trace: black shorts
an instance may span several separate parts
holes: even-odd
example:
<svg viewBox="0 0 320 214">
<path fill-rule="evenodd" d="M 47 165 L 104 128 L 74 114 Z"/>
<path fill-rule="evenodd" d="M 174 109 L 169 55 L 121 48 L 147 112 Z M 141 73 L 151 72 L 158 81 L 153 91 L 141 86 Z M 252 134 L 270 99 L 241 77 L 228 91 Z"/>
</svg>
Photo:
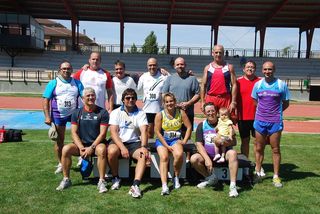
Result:
<svg viewBox="0 0 320 214">
<path fill-rule="evenodd" d="M 139 140 L 138 142 L 128 143 L 123 142 L 125 143 L 123 143 L 126 148 L 128 149 L 130 157 L 132 157 L 133 153 L 138 149 L 141 148 L 141 143 Z M 110 143 L 111 146 L 111 144 L 115 144 L 112 140 Z"/>
<path fill-rule="evenodd" d="M 149 123 L 154 123 L 155 119 L 156 113 L 146 113 L 148 123 L 151 124 Z"/>
<path fill-rule="evenodd" d="M 240 120 L 238 121 L 238 125 L 239 133 L 241 138 L 246 138 L 250 137 L 250 133 L 251 131 L 251 136 L 254 137 L 255 137 L 255 130 L 253 126 L 253 124 L 254 120 Z"/>
<path fill-rule="evenodd" d="M 187 113 L 187 116 L 191 124 L 191 130 L 193 130 L 194 122 L 194 115 L 188 115 Z M 183 139 L 186 133 L 187 129 L 184 125 L 183 123 L 181 129 L 182 139 Z M 190 135 L 190 137 L 189 140 L 191 137 Z"/>
</svg>

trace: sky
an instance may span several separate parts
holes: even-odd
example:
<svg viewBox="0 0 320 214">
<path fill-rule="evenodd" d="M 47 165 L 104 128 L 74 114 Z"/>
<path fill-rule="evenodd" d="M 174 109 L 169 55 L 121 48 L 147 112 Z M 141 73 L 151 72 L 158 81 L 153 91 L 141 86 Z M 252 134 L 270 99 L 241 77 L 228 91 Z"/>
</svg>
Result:
<svg viewBox="0 0 320 214">
<path fill-rule="evenodd" d="M 196 47 L 210 47 L 211 27 L 207 26 L 176 25 L 172 25 L 171 34 L 171 46 Z M 224 45 L 225 48 L 236 49 L 254 49 L 254 27 L 228 27 L 220 26 L 219 28 L 218 43 Z M 120 24 L 112 22 L 100 22 L 80 21 L 79 30 L 81 34 L 85 28 L 86 33 L 91 39 L 95 38 L 96 42 L 100 44 L 120 44 Z M 125 23 L 124 36 L 124 45 L 131 45 L 134 43 L 137 45 L 143 45 L 145 37 L 153 30 L 156 34 L 159 47 L 166 45 L 166 40 L 167 34 L 166 25 L 154 24 L 143 24 Z M 288 46 L 292 46 L 292 49 L 297 50 L 298 46 L 299 32 L 298 28 L 267 28 L 265 38 L 264 49 L 276 49 L 280 50 Z M 320 50 L 320 29 L 315 29 L 311 50 Z M 301 50 L 306 50 L 306 38 L 305 33 L 302 33 Z M 69 20 L 55 20 L 70 29 L 71 23 Z M 257 41 L 257 48 L 259 48 L 259 34 L 258 32 Z"/>
</svg>

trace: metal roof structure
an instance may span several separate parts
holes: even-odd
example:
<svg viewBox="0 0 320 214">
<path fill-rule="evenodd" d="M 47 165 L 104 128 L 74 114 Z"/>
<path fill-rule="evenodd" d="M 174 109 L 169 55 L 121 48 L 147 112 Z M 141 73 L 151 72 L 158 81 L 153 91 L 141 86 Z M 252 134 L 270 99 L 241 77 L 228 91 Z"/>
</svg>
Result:
<svg viewBox="0 0 320 214">
<path fill-rule="evenodd" d="M 256 27 L 256 31 L 260 31 L 260 37 L 262 36 L 264 41 L 264 33 L 266 27 L 280 27 L 299 28 L 301 32 L 307 31 L 307 40 L 312 40 L 314 28 L 320 27 L 320 0 L 51 0 L 47 1 L 41 0 L 0 0 L 0 13 L 6 12 L 21 13 L 28 14 L 35 18 L 59 19 L 72 20 L 73 25 L 77 25 L 80 21 L 96 21 L 119 22 L 123 29 L 123 23 L 147 23 L 168 24 L 168 44 L 170 45 L 171 24 L 198 25 L 204 25 L 211 26 L 215 33 L 214 39 L 216 44 L 217 37 L 218 26 L 235 26 Z"/>
</svg>

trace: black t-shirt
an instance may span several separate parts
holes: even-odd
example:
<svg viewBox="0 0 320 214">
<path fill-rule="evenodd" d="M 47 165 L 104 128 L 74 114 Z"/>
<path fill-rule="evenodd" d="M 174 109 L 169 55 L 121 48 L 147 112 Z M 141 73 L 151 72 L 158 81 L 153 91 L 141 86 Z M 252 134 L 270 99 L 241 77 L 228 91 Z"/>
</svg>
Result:
<svg viewBox="0 0 320 214">
<path fill-rule="evenodd" d="M 90 112 L 86 111 L 83 107 L 79 109 L 78 109 L 72 114 L 71 121 L 72 124 L 77 124 L 78 126 L 78 134 L 81 140 L 85 146 L 90 146 L 99 135 L 100 133 L 100 125 L 108 126 L 109 120 L 109 116 L 108 112 L 104 109 L 98 106 L 95 110 L 96 111 Z"/>
</svg>

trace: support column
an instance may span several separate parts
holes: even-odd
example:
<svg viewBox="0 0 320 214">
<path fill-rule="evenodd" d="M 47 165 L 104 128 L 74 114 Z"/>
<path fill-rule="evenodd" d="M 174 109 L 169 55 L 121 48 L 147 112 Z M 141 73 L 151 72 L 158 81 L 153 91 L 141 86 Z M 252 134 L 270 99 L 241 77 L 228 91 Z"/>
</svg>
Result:
<svg viewBox="0 0 320 214">
<path fill-rule="evenodd" d="M 170 55 L 171 43 L 171 23 L 168 23 L 167 26 L 167 48 L 166 52 L 169 56 Z"/>
<path fill-rule="evenodd" d="M 211 26 L 211 32 L 210 45 L 210 54 L 211 54 L 213 47 L 213 26 Z"/>
<path fill-rule="evenodd" d="M 298 50 L 298 58 L 302 57 L 301 56 L 301 37 L 302 31 L 300 27 L 299 30 L 299 37 Z"/>
<path fill-rule="evenodd" d="M 215 25 L 214 28 L 214 45 L 217 45 L 218 37 L 218 35 L 219 25 Z"/>
<path fill-rule="evenodd" d="M 120 25 L 120 53 L 123 53 L 124 47 L 124 22 L 125 21 L 121 20 Z"/>
<path fill-rule="evenodd" d="M 77 49 L 79 49 L 79 21 L 77 24 L 77 33 L 76 37 L 77 43 L 76 41 L 77 45 Z"/>
<path fill-rule="evenodd" d="M 72 50 L 75 51 L 76 49 L 76 37 L 75 39 L 76 32 L 75 34 L 76 28 L 76 22 L 73 18 L 71 21 L 72 35 Z"/>
<path fill-rule="evenodd" d="M 256 27 L 255 29 L 255 33 L 254 46 L 254 57 L 256 57 L 256 50 L 257 36 L 257 31 L 258 31 Z"/>
<path fill-rule="evenodd" d="M 307 45 L 306 54 L 306 58 L 310 58 L 311 47 L 312 41 L 314 30 L 314 28 L 313 28 L 306 30 L 306 32 Z"/>
<path fill-rule="evenodd" d="M 266 27 L 261 27 L 260 30 L 260 46 L 259 53 L 259 57 L 263 57 L 264 44 L 265 36 Z"/>
</svg>

